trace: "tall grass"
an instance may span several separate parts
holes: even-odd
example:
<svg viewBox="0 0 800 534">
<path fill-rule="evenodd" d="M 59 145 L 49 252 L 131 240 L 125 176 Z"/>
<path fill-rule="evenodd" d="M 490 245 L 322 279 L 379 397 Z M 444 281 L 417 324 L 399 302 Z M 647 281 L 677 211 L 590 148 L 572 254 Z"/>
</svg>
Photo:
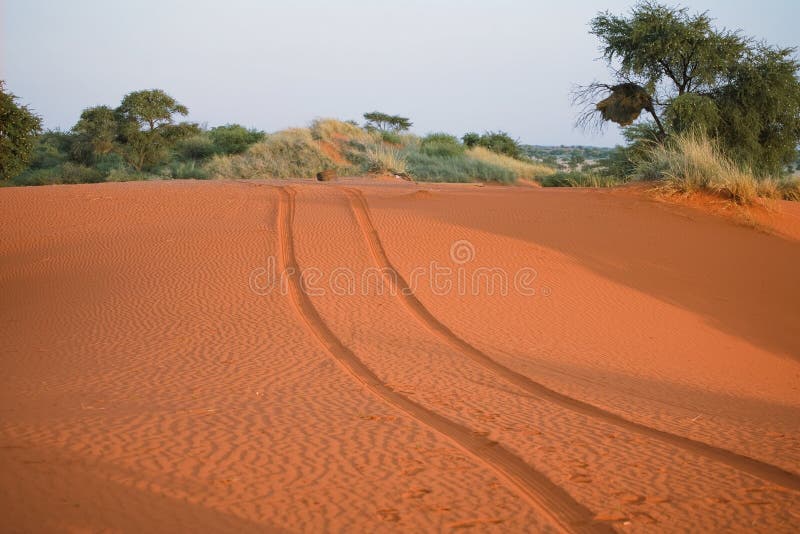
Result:
<svg viewBox="0 0 800 534">
<path fill-rule="evenodd" d="M 625 181 L 613 176 L 608 176 L 586 172 L 575 171 L 571 172 L 556 172 L 539 180 L 543 187 L 588 187 L 595 188 L 614 187 L 625 183 Z"/>
<path fill-rule="evenodd" d="M 286 130 L 267 136 L 265 140 L 253 145 L 241 155 L 227 156 L 216 156 L 208 164 L 206 168 L 213 177 L 255 178 L 260 177 L 291 178 L 289 177 L 308 178 L 315 176 L 317 172 L 329 168 L 336 168 L 335 164 L 320 148 L 308 128 L 295 128 Z"/>
<path fill-rule="evenodd" d="M 689 133 L 677 136 L 667 143 L 652 148 L 646 159 L 638 164 L 636 174 L 639 179 L 659 181 L 657 189 L 666 194 L 675 194 L 688 195 L 699 192 L 706 192 L 728 199 L 737 204 L 752 204 L 760 197 L 794 199 L 800 196 L 800 188 L 796 180 L 772 178 L 758 178 L 748 169 L 739 166 L 724 154 L 720 150 L 716 143 L 704 135 L 696 133 Z"/>
<path fill-rule="evenodd" d="M 417 151 L 409 151 L 406 156 L 408 172 L 416 179 L 423 181 L 463 182 L 483 181 L 509 184 L 515 182 L 515 176 L 513 172 L 506 168 L 495 165 L 471 158 L 465 155 L 444 157 L 432 155 Z"/>
<path fill-rule="evenodd" d="M 493 151 L 481 146 L 474 146 L 467 151 L 467 155 L 471 158 L 489 164 L 504 168 L 512 172 L 517 179 L 535 180 L 554 174 L 555 170 L 548 166 L 540 163 L 523 161 Z"/>
<path fill-rule="evenodd" d="M 381 173 L 385 172 L 402 175 L 407 175 L 407 170 L 406 159 L 400 149 L 389 145 L 379 143 L 366 147 L 366 152 L 367 170 L 370 172 Z"/>
</svg>

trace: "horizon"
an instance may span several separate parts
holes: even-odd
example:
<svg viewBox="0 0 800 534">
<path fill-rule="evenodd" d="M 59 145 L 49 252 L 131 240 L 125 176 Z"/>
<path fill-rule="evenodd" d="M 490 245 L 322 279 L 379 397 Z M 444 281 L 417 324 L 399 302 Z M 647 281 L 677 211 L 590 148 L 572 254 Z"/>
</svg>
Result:
<svg viewBox="0 0 800 534">
<path fill-rule="evenodd" d="M 99 105 L 117 106 L 125 93 L 146 88 L 162 88 L 190 109 L 186 120 L 209 126 L 237 123 L 269 132 L 307 124 L 317 116 L 362 122 L 362 113 L 374 110 L 410 117 L 414 134 L 443 131 L 460 136 L 469 131 L 505 131 L 525 144 L 544 146 L 612 146 L 623 142 L 618 128 L 611 126 L 598 135 L 573 127 L 577 110 L 569 103 L 572 85 L 611 79 L 604 61 L 599 61 L 598 41 L 588 33 L 588 21 L 600 11 L 626 12 L 635 2 L 609 1 L 602 10 L 593 2 L 579 1 L 539 7 L 506 0 L 489 6 L 473 2 L 436 1 L 433 6 L 415 0 L 401 6 L 352 0 L 336 6 L 313 0 L 290 6 L 244 0 L 234 0 L 222 6 L 212 2 L 171 2 L 164 6 L 153 0 L 115 7 L 112 14 L 97 0 L 66 4 L 37 0 L 0 0 L 3 30 L 0 75 L 11 92 L 43 118 L 45 128 L 70 130 L 84 108 Z M 717 26 L 741 30 L 743 34 L 781 47 L 792 47 L 800 8 L 788 1 L 770 2 L 771 10 L 742 1 L 716 1 L 680 3 L 693 11 L 708 11 Z M 158 38 L 153 40 L 140 29 L 147 28 Z M 159 20 L 147 23 L 154 12 Z M 399 31 L 386 26 L 389 20 Z"/>
</svg>

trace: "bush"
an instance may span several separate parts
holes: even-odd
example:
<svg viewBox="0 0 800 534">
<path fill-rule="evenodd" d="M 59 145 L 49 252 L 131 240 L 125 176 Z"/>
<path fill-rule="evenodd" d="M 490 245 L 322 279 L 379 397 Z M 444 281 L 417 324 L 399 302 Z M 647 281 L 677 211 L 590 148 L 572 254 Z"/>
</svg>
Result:
<svg viewBox="0 0 800 534">
<path fill-rule="evenodd" d="M 517 159 L 522 158 L 522 150 L 520 145 L 517 141 L 510 137 L 507 133 L 501 131 L 499 132 L 488 132 L 482 135 L 479 140 L 478 145 L 497 153 L 502 154 Z"/>
<path fill-rule="evenodd" d="M 508 183 L 514 182 L 515 178 L 514 173 L 502 167 L 470 158 L 464 155 L 443 157 L 429 155 L 422 152 L 412 151 L 407 154 L 407 169 L 414 178 L 423 181 L 466 182 L 478 181 Z"/>
<path fill-rule="evenodd" d="M 307 178 L 314 177 L 318 171 L 330 168 L 337 168 L 333 161 L 323 153 L 317 142 L 313 139 L 310 129 L 294 128 L 270 135 L 264 140 L 252 146 L 243 155 L 215 156 L 207 165 L 207 169 L 212 176 L 245 178 L 266 177 L 287 178 L 292 177 Z"/>
<path fill-rule="evenodd" d="M 60 183 L 60 178 L 61 166 L 54 167 L 39 169 L 30 169 L 14 177 L 10 180 L 11 184 L 19 186 L 36 186 Z"/>
<path fill-rule="evenodd" d="M 377 141 L 377 137 L 373 134 L 365 130 L 352 122 L 344 122 L 334 119 L 325 118 L 314 120 L 310 127 L 313 139 L 329 142 L 357 142 L 364 144 Z"/>
<path fill-rule="evenodd" d="M 382 140 L 386 143 L 397 145 L 402 145 L 402 138 L 400 134 L 393 131 L 380 131 L 380 135 Z"/>
<path fill-rule="evenodd" d="M 177 156 L 184 161 L 189 160 L 194 160 L 196 161 L 208 159 L 221 150 L 214 142 L 209 134 L 205 133 L 201 133 L 178 141 L 175 147 L 175 151 Z"/>
<path fill-rule="evenodd" d="M 178 179 L 197 179 L 201 180 L 208 179 L 212 176 L 208 171 L 195 161 L 191 161 L 187 162 L 173 162 L 168 165 L 166 169 L 169 178 Z"/>
<path fill-rule="evenodd" d="M 454 136 L 444 133 L 433 133 L 424 137 L 420 143 L 420 151 L 430 156 L 451 157 L 462 155 L 465 151 L 465 146 Z"/>
<path fill-rule="evenodd" d="M 239 154 L 245 152 L 247 148 L 265 138 L 264 132 L 253 129 L 249 130 L 242 126 L 237 124 L 228 124 L 228 125 L 216 127 L 211 129 L 208 134 L 215 148 L 215 152 L 222 154 Z"/>
<path fill-rule="evenodd" d="M 70 162 L 66 162 L 61 168 L 61 183 L 67 184 L 90 183 L 98 183 L 106 181 L 103 173 L 97 169 Z"/>
</svg>

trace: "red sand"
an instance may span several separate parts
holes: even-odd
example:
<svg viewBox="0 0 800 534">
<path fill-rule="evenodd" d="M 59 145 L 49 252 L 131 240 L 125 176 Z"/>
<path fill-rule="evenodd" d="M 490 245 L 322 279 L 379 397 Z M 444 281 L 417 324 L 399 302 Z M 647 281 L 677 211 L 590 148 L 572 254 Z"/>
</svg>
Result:
<svg viewBox="0 0 800 534">
<path fill-rule="evenodd" d="M 480 531 L 796 531 L 800 526 L 800 359 L 799 210 L 785 202 L 754 229 L 692 207 L 653 202 L 636 191 L 486 187 L 346 179 L 329 185 L 300 182 L 159 182 L 0 189 L 0 336 L 0 517 L 5 531 L 410 531 L 467 528 Z M 272 292 L 259 291 L 269 266 L 293 269 Z M 512 277 L 527 272 L 532 296 L 514 286 Z M 503 273 L 510 283 L 507 295 L 499 294 Z"/>
</svg>

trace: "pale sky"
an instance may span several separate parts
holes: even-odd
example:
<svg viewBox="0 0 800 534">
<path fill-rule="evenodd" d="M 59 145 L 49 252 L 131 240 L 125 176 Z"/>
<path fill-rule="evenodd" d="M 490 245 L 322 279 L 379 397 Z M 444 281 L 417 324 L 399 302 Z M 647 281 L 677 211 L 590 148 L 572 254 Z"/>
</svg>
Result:
<svg viewBox="0 0 800 534">
<path fill-rule="evenodd" d="M 235 0 L 0 0 L 0 75 L 9 89 L 44 118 L 45 127 L 70 129 L 85 107 L 103 104 L 116 107 L 125 93 L 139 89 L 162 88 L 190 109 L 189 119 L 210 126 L 234 122 L 269 131 L 305 125 L 317 116 L 361 120 L 363 112 L 375 110 L 411 117 L 416 134 L 442 130 L 459 136 L 468 131 L 504 130 L 525 143 L 613 145 L 621 140 L 613 124 L 603 135 L 590 135 L 573 127 L 576 111 L 568 97 L 573 84 L 608 80 L 606 66 L 598 60 L 598 41 L 587 33 L 589 20 L 599 11 L 626 12 L 634 2 L 619 0 L 567 0 L 540 2 L 520 0 L 341 0 L 333 3 L 320 0 L 269 1 Z M 800 0 L 694 0 L 682 3 L 695 11 L 708 10 L 719 24 L 784 47 L 800 45 Z"/>
</svg>

